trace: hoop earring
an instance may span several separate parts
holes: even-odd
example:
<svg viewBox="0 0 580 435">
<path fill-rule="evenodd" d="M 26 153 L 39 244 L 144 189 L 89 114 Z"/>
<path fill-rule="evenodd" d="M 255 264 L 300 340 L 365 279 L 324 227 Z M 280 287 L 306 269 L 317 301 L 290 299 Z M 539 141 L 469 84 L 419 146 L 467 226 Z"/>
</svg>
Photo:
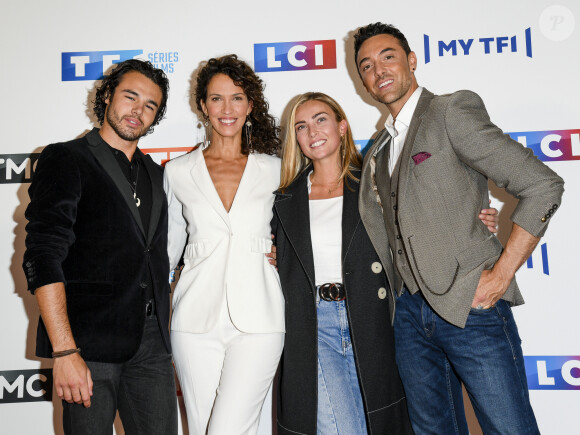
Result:
<svg viewBox="0 0 580 435">
<path fill-rule="evenodd" d="M 247 120 L 245 124 L 246 130 L 246 143 L 248 147 L 248 149 L 251 149 L 252 147 L 252 140 L 251 142 L 252 136 L 252 123 L 248 114 Z"/>
</svg>

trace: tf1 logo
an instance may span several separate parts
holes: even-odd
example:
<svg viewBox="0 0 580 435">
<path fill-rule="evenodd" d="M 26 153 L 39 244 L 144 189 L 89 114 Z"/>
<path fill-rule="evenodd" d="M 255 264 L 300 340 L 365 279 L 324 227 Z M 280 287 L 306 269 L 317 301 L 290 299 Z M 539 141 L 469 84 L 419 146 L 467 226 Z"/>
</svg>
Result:
<svg viewBox="0 0 580 435">
<path fill-rule="evenodd" d="M 53 378 L 51 369 L 39 369 L 37 370 L 22 370 L 0 371 L 0 404 L 5 403 L 13 403 L 43 401 L 52 401 Z"/>
<path fill-rule="evenodd" d="M 525 366 L 528 382 L 529 389 L 534 390 L 580 390 L 580 356 L 524 356 Z"/>
<path fill-rule="evenodd" d="M 143 53 L 143 50 L 116 50 L 114 51 L 69 52 L 62 52 L 62 81 L 78 81 L 89 80 L 93 81 L 102 79 L 105 73 L 112 65 L 135 57 Z"/>
<path fill-rule="evenodd" d="M 326 69 L 336 69 L 336 40 L 320 40 L 318 41 L 284 42 L 280 43 L 264 43 L 254 44 L 254 68 L 256 72 L 290 71 L 299 70 Z"/>
<path fill-rule="evenodd" d="M 461 55 L 469 55 L 474 52 L 481 52 L 483 49 L 483 54 L 500 54 L 506 52 L 516 53 L 524 48 L 527 57 L 532 57 L 532 51 L 531 28 L 526 28 L 523 35 L 499 36 L 494 36 L 475 38 L 471 38 L 444 40 L 439 40 L 432 45 L 431 36 L 424 34 L 425 64 L 430 63 L 433 49 L 433 54 L 442 57 L 447 54 L 454 56 Z"/>
</svg>

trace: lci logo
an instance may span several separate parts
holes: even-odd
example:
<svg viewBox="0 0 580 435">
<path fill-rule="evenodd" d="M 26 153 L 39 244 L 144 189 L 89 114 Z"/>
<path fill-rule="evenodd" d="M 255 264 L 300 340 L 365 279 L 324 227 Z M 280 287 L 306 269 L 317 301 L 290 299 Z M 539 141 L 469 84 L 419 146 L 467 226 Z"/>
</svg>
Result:
<svg viewBox="0 0 580 435">
<path fill-rule="evenodd" d="M 580 390 L 580 356 L 525 356 L 524 358 L 529 390 Z"/>
<path fill-rule="evenodd" d="M 62 81 L 100 80 L 108 69 L 114 64 L 133 58 L 143 53 L 143 50 L 119 50 L 115 51 L 101 51 L 79 52 L 62 52 Z"/>
<path fill-rule="evenodd" d="M 580 160 L 580 130 L 552 130 L 550 131 L 542 131 L 520 132 L 507 133 L 510 137 L 523 145 L 523 146 L 531 149 L 539 160 L 544 161 L 563 161 Z M 361 150 L 364 154 L 372 144 L 372 140 L 358 140 L 354 142 L 358 145 L 362 145 Z"/>
<path fill-rule="evenodd" d="M 508 133 L 513 139 L 518 141 L 523 145 L 533 150 L 535 155 L 542 161 L 557 161 L 580 160 L 580 130 L 558 130 L 556 131 L 543 131 L 521 132 Z"/>
<path fill-rule="evenodd" d="M 35 402 L 38 401 L 52 401 L 53 378 L 51 369 L 39 369 L 37 370 L 24 370 L 0 371 L 0 404 L 5 403 Z"/>
<path fill-rule="evenodd" d="M 434 49 L 432 51 L 432 44 L 430 35 L 424 34 L 425 64 L 430 63 L 432 55 L 442 57 L 446 55 L 457 56 L 458 54 L 463 55 L 468 55 L 478 51 L 487 54 L 500 54 L 506 52 L 515 53 L 524 49 L 527 57 L 532 57 L 532 51 L 531 28 L 524 29 L 523 35 L 501 36 L 495 36 L 475 38 L 443 40 L 439 40 L 433 43 Z"/>
<path fill-rule="evenodd" d="M 324 69 L 336 69 L 336 40 L 320 40 L 318 41 L 284 42 L 280 43 L 266 43 L 254 44 L 254 68 L 256 72 L 288 71 L 301 70 Z"/>
</svg>

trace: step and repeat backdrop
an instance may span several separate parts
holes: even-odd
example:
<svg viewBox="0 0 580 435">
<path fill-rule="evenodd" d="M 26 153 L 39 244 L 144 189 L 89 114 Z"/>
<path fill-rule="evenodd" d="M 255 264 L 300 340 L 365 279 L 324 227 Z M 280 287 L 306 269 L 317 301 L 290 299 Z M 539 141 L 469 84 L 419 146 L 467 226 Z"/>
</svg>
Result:
<svg viewBox="0 0 580 435">
<path fill-rule="evenodd" d="M 290 100 L 300 93 L 313 90 L 325 92 L 337 99 L 348 115 L 357 143 L 364 149 L 387 118 L 386 110 L 369 97 L 358 78 L 353 58 L 353 33 L 359 26 L 378 21 L 394 24 L 404 32 L 419 60 L 416 73 L 419 84 L 438 94 L 467 88 L 481 94 L 493 121 L 524 146 L 529 148 L 567 181 L 563 204 L 538 247 L 517 274 L 527 304 L 514 309 L 522 338 L 531 397 L 542 434 L 580 434 L 580 315 L 580 286 L 577 275 L 580 264 L 580 79 L 580 4 L 575 0 L 548 1 L 540 0 L 490 0 L 483 2 L 411 0 L 394 2 L 384 0 L 336 1 L 194 1 L 180 0 L 127 2 L 121 1 L 36 0 L 4 3 L 0 17 L 0 96 L 0 228 L 0 408 L 0 434 L 61 434 L 61 404 L 52 389 L 51 362 L 34 357 L 38 311 L 34 297 L 29 294 L 21 267 L 25 235 L 24 212 L 29 200 L 27 191 L 40 151 L 49 143 L 68 140 L 84 134 L 97 124 L 91 108 L 98 81 L 113 64 L 129 58 L 147 59 L 167 73 L 171 87 L 166 119 L 139 143 L 159 164 L 184 153 L 203 139 L 204 132 L 192 96 L 195 75 L 203 60 L 233 52 L 253 66 L 265 83 L 270 106 L 284 128 Z M 509 217 L 517 201 L 490 183 L 493 205 L 501 210 L 499 236 L 504 243 L 510 233 Z M 272 434 L 272 400 L 269 396 L 262 414 L 260 434 Z M 181 430 L 187 433 L 185 417 L 181 417 Z M 115 433 L 124 433 L 118 420 Z M 472 421 L 472 434 L 480 431 Z"/>
</svg>

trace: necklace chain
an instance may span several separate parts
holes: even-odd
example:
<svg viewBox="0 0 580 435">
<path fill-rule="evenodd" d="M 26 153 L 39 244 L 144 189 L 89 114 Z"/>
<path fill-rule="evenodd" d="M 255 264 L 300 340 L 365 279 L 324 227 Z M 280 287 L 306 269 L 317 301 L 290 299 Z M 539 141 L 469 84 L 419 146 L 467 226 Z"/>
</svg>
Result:
<svg viewBox="0 0 580 435">
<path fill-rule="evenodd" d="M 131 189 L 133 192 L 133 197 L 135 201 L 137 207 L 140 207 L 141 202 L 139 197 L 137 197 L 137 193 L 136 190 L 138 181 L 140 166 L 138 159 L 137 161 L 136 159 L 135 163 L 137 167 L 135 181 L 133 182 L 129 181 L 129 185 Z"/>
</svg>

